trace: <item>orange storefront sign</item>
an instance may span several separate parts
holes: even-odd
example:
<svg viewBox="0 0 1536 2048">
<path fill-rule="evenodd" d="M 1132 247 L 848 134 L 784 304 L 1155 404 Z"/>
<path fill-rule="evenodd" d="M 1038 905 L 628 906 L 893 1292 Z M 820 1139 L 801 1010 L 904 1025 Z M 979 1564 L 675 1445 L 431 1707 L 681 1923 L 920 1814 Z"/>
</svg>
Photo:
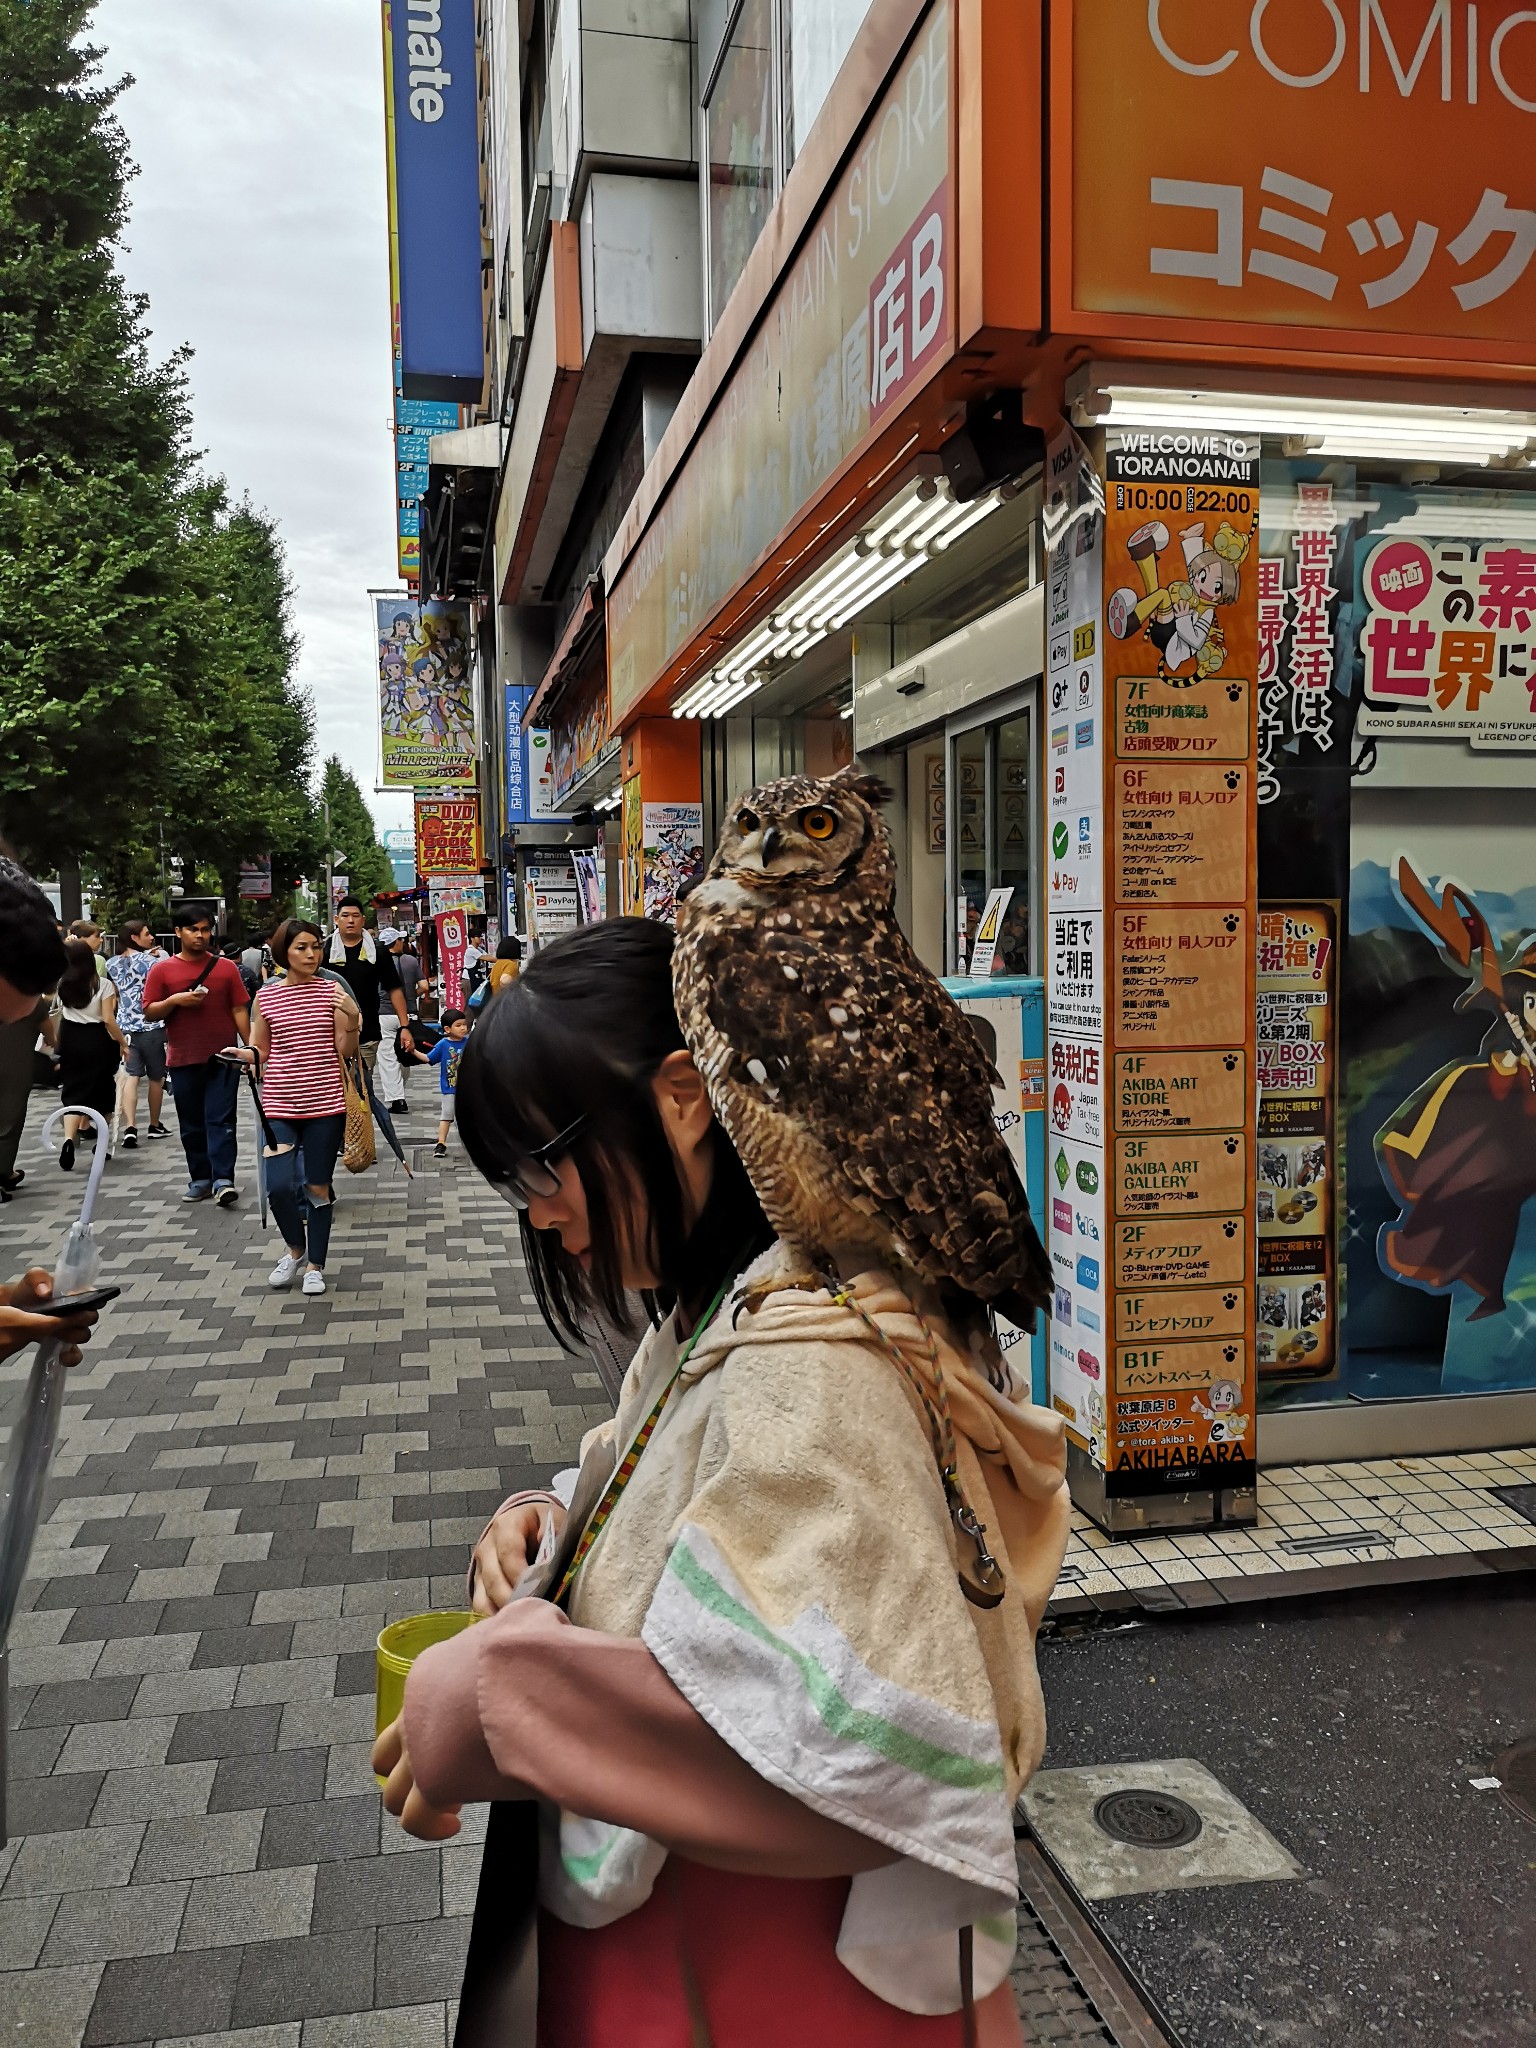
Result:
<svg viewBox="0 0 1536 2048">
<path fill-rule="evenodd" d="M 1052 324 L 1059 331 L 1274 346 L 1276 330 L 1315 330 L 1310 347 L 1340 353 L 1389 349 L 1396 358 L 1514 363 L 1531 360 L 1536 307 L 1536 9 L 1496 0 L 1052 0 Z"/>
<path fill-rule="evenodd" d="M 416 863 L 419 876 L 478 873 L 483 861 L 478 798 L 433 800 L 417 797 L 415 804 Z"/>
</svg>

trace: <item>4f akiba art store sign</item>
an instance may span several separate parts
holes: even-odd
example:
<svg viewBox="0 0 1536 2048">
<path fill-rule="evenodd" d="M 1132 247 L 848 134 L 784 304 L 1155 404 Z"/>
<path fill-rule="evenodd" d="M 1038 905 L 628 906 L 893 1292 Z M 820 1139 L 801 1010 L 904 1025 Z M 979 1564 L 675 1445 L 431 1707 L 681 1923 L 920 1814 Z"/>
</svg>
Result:
<svg viewBox="0 0 1536 2048">
<path fill-rule="evenodd" d="M 1526 543 L 1404 537 L 1382 538 L 1366 557 L 1362 572 L 1364 694 L 1358 729 L 1366 735 L 1460 737 L 1482 751 L 1536 751 L 1536 546 Z"/>
</svg>

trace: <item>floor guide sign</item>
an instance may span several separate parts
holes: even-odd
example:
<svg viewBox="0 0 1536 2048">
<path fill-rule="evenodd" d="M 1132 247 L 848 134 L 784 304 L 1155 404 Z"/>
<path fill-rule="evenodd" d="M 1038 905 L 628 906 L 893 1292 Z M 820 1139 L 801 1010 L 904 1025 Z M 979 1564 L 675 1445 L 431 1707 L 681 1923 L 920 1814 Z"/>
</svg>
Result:
<svg viewBox="0 0 1536 2048">
<path fill-rule="evenodd" d="M 1250 1215 L 1255 1121 L 1256 748 L 1258 445 L 1229 433 L 1188 436 L 1164 481 L 1137 434 L 1109 434 L 1100 471 L 1084 441 L 1065 427 L 1049 448 L 1047 686 L 1051 710 L 1047 983 L 1051 1257 L 1056 1282 L 1051 1347 L 1051 1396 L 1074 1437 L 1104 1469 L 1111 1497 L 1253 1484 L 1255 1249 Z"/>
</svg>

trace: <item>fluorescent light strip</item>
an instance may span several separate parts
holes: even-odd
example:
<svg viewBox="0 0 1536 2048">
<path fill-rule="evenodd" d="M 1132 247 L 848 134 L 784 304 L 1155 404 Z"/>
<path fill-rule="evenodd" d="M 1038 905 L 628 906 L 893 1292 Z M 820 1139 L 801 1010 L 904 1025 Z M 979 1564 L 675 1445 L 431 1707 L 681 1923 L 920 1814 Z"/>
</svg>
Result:
<svg viewBox="0 0 1536 2048">
<path fill-rule="evenodd" d="M 886 592 L 912 575 L 920 567 L 926 564 L 927 556 L 897 558 L 895 562 L 887 565 L 888 572 L 884 579 L 865 589 L 850 601 L 845 609 L 828 622 L 833 631 L 839 629 L 859 612 L 865 609 Z"/>
<path fill-rule="evenodd" d="M 914 505 L 931 503 L 938 492 L 936 485 L 925 491 L 920 483 L 911 494 L 902 493 L 877 523 L 860 534 L 857 541 L 867 550 L 875 548 L 909 515 Z"/>
<path fill-rule="evenodd" d="M 933 497 L 916 501 L 904 519 L 893 525 L 875 541 L 871 537 L 866 554 L 880 553 L 889 554 L 925 527 L 945 517 L 953 502 L 943 493 L 936 493 Z"/>
<path fill-rule="evenodd" d="M 1254 394 L 1180 394 L 1166 390 L 1140 391 L 1123 387 L 1108 387 L 1087 398 L 1082 409 L 1102 422 L 1162 429 L 1210 431 L 1217 422 L 1234 430 L 1314 441 L 1335 454 L 1358 450 L 1408 456 L 1484 459 L 1525 449 L 1536 437 L 1536 416 L 1525 417 L 1505 412 L 1485 414 L 1457 409 L 1324 401 L 1287 403 L 1284 399 Z"/>
<path fill-rule="evenodd" d="M 967 508 L 968 515 L 955 523 L 930 543 L 931 551 L 938 552 L 946 550 L 962 535 L 999 508 L 999 501 L 994 498 L 979 500 L 973 507 Z"/>
<path fill-rule="evenodd" d="M 880 553 L 863 564 L 863 573 L 823 601 L 809 623 L 819 628 L 825 628 L 834 616 L 850 605 L 861 601 L 863 593 L 886 580 L 894 563 L 905 566 L 914 559 L 900 553 L 892 558 Z M 916 560 L 927 559 L 920 555 Z"/>
<path fill-rule="evenodd" d="M 964 508 L 958 506 L 952 498 L 943 495 L 935 508 L 929 508 L 924 517 L 914 523 L 902 537 L 902 548 L 909 554 L 927 545 L 936 533 L 942 531 Z M 883 548 L 882 553 L 893 552 L 891 548 Z"/>
</svg>

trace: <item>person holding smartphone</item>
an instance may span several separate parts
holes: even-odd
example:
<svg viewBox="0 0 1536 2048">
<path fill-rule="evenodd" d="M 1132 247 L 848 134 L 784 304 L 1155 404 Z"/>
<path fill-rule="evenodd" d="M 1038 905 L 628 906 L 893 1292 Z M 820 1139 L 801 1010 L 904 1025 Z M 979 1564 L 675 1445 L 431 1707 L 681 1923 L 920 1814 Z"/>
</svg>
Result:
<svg viewBox="0 0 1536 2048">
<path fill-rule="evenodd" d="M 237 1155 L 236 1116 L 240 1070 L 217 1059 L 233 1042 L 249 1040 L 249 1000 L 238 968 L 214 951 L 212 921 L 207 911 L 188 904 L 178 907 L 174 919 L 178 954 L 156 962 L 145 979 L 142 1010 L 147 1023 L 165 1023 L 167 1067 L 190 1177 L 183 1202 L 200 1202 L 212 1198 L 222 1207 L 232 1207 L 238 1197 L 234 1179 Z"/>
</svg>

